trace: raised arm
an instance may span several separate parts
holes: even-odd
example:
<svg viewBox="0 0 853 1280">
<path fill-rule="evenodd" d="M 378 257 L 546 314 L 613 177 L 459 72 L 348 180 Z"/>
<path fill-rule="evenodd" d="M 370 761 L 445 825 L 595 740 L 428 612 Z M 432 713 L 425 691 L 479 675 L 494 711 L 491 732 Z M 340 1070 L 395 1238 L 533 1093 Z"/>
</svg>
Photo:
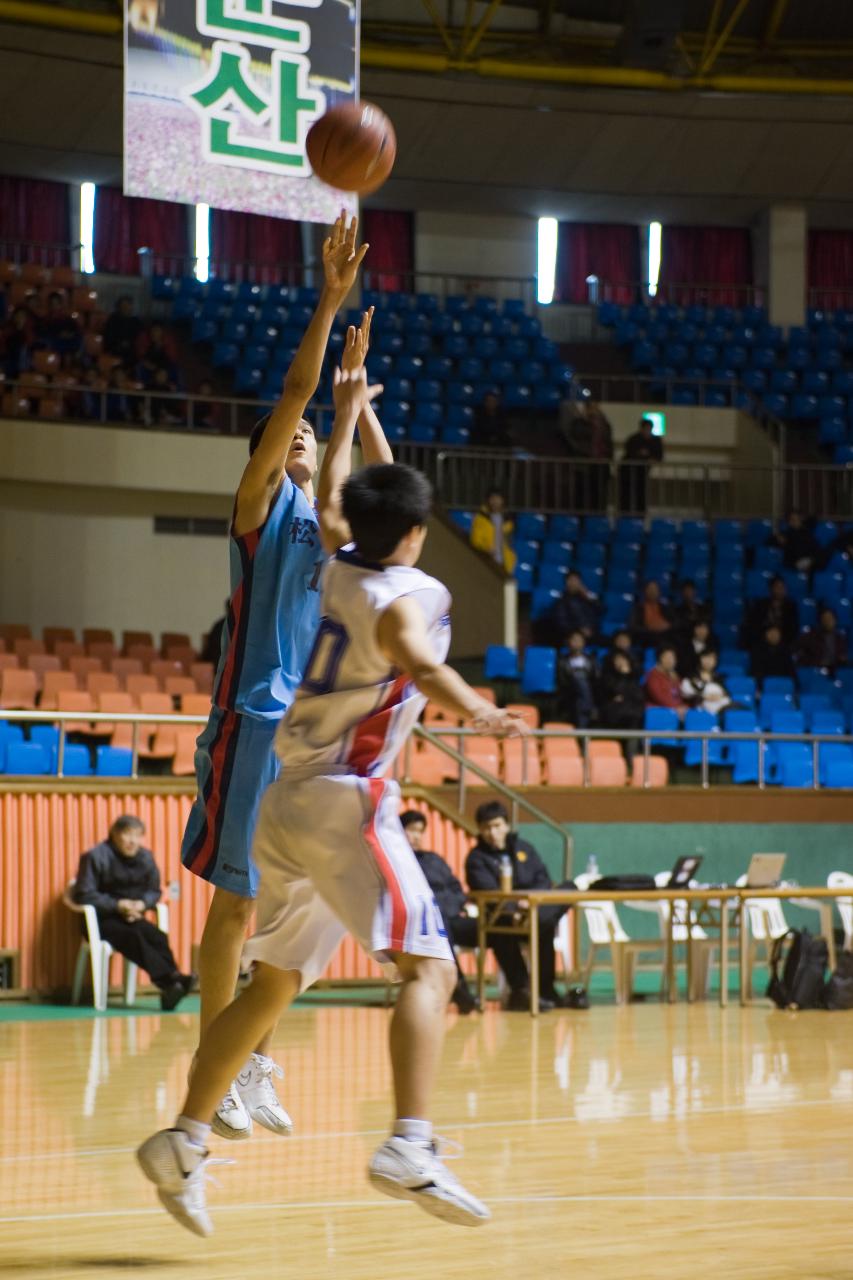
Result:
<svg viewBox="0 0 853 1280">
<path fill-rule="evenodd" d="M 324 285 L 317 307 L 285 378 L 282 395 L 272 412 L 259 444 L 247 465 L 238 488 L 234 525 L 235 533 L 239 536 L 259 527 L 265 520 L 298 425 L 318 385 L 329 335 L 336 313 L 351 289 L 368 246 L 355 247 L 358 219 L 353 217 L 348 230 L 343 212 L 323 245 Z"/>
<path fill-rule="evenodd" d="M 377 638 L 382 651 L 396 667 L 410 677 L 420 692 L 452 714 L 461 717 L 483 733 L 504 736 L 522 736 L 529 731 L 518 713 L 497 708 L 474 691 L 450 666 L 435 659 L 430 642 L 425 617 L 417 602 L 412 597 L 402 597 L 390 605 L 381 615 L 377 630 Z"/>
<path fill-rule="evenodd" d="M 361 412 L 357 423 L 361 445 L 363 460 L 366 465 L 393 463 L 394 459 L 390 446 L 372 404 L 368 402 Z M 374 307 L 370 307 L 364 314 L 359 331 L 361 338 L 360 344 L 356 349 L 355 356 L 361 364 L 365 361 L 368 351 Z M 346 368 L 346 362 L 341 367 Z"/>
<path fill-rule="evenodd" d="M 317 500 L 321 541 L 325 551 L 330 555 L 350 540 L 350 530 L 341 510 L 341 488 L 351 472 L 351 459 L 355 427 L 361 413 L 371 398 L 381 393 L 382 386 L 368 387 L 363 364 L 354 371 L 344 368 L 335 370 L 333 394 L 335 406 L 335 415 L 330 439 L 325 452 L 318 485 Z M 357 330 L 350 326 L 347 336 L 344 358 L 358 340 Z"/>
</svg>

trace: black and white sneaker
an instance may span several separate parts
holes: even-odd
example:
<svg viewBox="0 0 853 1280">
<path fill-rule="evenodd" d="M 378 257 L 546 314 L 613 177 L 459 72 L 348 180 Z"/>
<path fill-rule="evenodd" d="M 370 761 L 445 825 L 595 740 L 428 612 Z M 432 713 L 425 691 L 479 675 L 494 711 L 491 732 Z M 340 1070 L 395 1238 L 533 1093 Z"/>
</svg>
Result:
<svg viewBox="0 0 853 1280">
<path fill-rule="evenodd" d="M 208 1162 L 208 1151 L 193 1142 L 183 1130 L 168 1129 L 156 1133 L 137 1149 L 136 1158 L 145 1176 L 155 1185 L 161 1203 L 179 1224 L 198 1236 L 206 1237 L 212 1234 L 213 1226 L 206 1207 L 205 1167 Z"/>
<path fill-rule="evenodd" d="M 368 1172 L 371 1183 L 377 1190 L 395 1198 L 412 1200 L 429 1213 L 446 1221 L 460 1225 L 477 1226 L 489 1220 L 491 1215 L 487 1207 L 466 1190 L 439 1158 L 435 1142 L 427 1145 L 392 1136 L 379 1147 L 371 1159 Z"/>
</svg>

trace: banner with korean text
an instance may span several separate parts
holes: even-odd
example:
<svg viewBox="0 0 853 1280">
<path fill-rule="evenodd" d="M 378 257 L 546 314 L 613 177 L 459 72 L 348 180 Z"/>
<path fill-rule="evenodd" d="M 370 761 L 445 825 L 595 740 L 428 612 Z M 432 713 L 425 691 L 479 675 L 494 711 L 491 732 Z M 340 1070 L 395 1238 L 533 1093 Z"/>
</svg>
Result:
<svg viewBox="0 0 853 1280">
<path fill-rule="evenodd" d="M 358 0 L 127 0 L 125 28 L 125 116 L 124 189 L 126 194 L 325 223 L 331 222 L 343 207 L 354 211 L 355 197 L 334 191 L 313 176 L 304 149 L 309 126 L 331 106 L 358 98 Z"/>
</svg>

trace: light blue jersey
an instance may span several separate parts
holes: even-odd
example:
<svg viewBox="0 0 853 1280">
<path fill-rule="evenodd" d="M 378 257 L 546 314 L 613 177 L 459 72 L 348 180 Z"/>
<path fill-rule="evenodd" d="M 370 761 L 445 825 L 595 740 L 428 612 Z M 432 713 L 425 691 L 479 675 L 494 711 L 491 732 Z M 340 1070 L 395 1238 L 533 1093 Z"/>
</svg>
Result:
<svg viewBox="0 0 853 1280">
<path fill-rule="evenodd" d="M 279 720 L 292 703 L 313 645 L 319 622 L 321 574 L 326 559 L 321 546 L 316 511 L 286 474 L 272 501 L 266 521 L 261 527 L 240 537 L 232 534 L 230 549 L 231 595 L 223 631 L 223 648 L 213 693 L 213 706 L 262 719 Z"/>
</svg>

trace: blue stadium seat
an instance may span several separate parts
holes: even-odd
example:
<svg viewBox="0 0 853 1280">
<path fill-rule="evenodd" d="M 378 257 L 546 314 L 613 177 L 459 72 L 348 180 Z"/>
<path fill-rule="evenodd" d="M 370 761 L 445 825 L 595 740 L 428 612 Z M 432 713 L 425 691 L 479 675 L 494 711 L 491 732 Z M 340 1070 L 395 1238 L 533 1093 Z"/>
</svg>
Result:
<svg viewBox="0 0 853 1280">
<path fill-rule="evenodd" d="M 618 542 L 613 545 L 611 552 L 610 565 L 614 568 L 634 568 L 638 565 L 642 552 L 642 548 L 638 543 Z"/>
<path fill-rule="evenodd" d="M 531 619 L 536 620 L 548 613 L 555 603 L 560 597 L 560 593 L 544 588 L 535 588 L 532 594 L 531 603 Z"/>
<path fill-rule="evenodd" d="M 534 564 L 538 563 L 540 556 L 540 543 L 532 539 L 520 539 L 517 537 L 515 541 L 515 549 L 517 557 L 524 560 L 529 563 Z"/>
<path fill-rule="evenodd" d="M 734 702 L 747 706 L 754 706 L 756 694 L 756 684 L 754 678 L 745 674 L 736 673 L 724 678 L 727 690 Z"/>
<path fill-rule="evenodd" d="M 763 686 L 763 693 L 766 695 L 779 696 L 789 699 L 793 699 L 795 692 L 795 685 L 793 680 L 789 677 L 776 677 L 770 676 L 765 679 Z"/>
<path fill-rule="evenodd" d="M 238 394 L 247 395 L 257 395 L 263 386 L 265 378 L 265 369 L 250 366 L 241 365 L 237 370 L 235 376 L 235 390 Z"/>
<path fill-rule="evenodd" d="M 412 423 L 408 430 L 408 438 L 415 442 L 422 444 L 431 444 L 435 442 L 437 435 L 437 428 L 433 425 L 422 423 Z"/>
<path fill-rule="evenodd" d="M 627 626 L 633 604 L 633 594 L 607 590 L 604 593 L 605 612 L 601 624 L 601 630 L 604 635 L 611 635 Z"/>
<path fill-rule="evenodd" d="M 58 749 L 59 741 L 59 730 L 55 725 L 43 724 L 31 724 L 29 741 L 38 743 L 50 753 L 54 752 Z"/>
<path fill-rule="evenodd" d="M 51 754 L 46 748 L 38 743 L 7 740 L 6 745 L 5 771 L 7 775 L 28 776 L 42 776 L 51 772 Z"/>
<path fill-rule="evenodd" d="M 495 338 L 504 338 L 513 336 L 514 329 L 512 320 L 507 317 L 499 316 L 501 317 L 492 317 L 488 322 L 486 327 L 489 335 Z"/>
<path fill-rule="evenodd" d="M 607 556 L 607 548 L 600 543 L 590 542 L 581 542 L 576 548 L 576 558 L 580 566 L 603 567 Z"/>
<path fill-rule="evenodd" d="M 540 588 L 557 591 L 562 594 L 565 584 L 565 578 L 569 568 L 568 564 L 559 564 L 541 561 L 538 568 L 535 585 Z"/>
<path fill-rule="evenodd" d="M 443 395 L 443 384 L 434 379 L 424 378 L 419 378 L 414 384 L 415 400 L 436 402 L 441 400 Z"/>
<path fill-rule="evenodd" d="M 541 554 L 544 563 L 567 565 L 571 563 L 573 547 L 571 543 L 552 538 L 549 530 L 548 539 L 543 545 Z"/>
<path fill-rule="evenodd" d="M 469 383 L 459 382 L 446 383 L 446 395 L 450 404 L 473 405 L 475 401 L 475 394 L 473 385 Z"/>
<path fill-rule="evenodd" d="M 686 714 L 683 727 L 686 732 L 717 732 L 719 728 L 716 716 L 709 712 L 701 709 L 690 709 Z M 684 756 L 685 765 L 691 767 L 701 765 L 703 745 L 701 740 L 692 740 L 683 744 L 685 749 Z M 724 763 L 724 745 L 721 737 L 717 736 L 708 740 L 707 757 L 708 765 L 719 765 Z"/>
<path fill-rule="evenodd" d="M 676 711 L 662 707 L 647 707 L 644 716 L 644 730 L 649 731 L 678 731 L 681 727 L 681 721 Z M 651 739 L 651 745 L 671 747 L 676 747 L 680 745 L 679 740 L 671 737 L 657 736 Z"/>
<path fill-rule="evenodd" d="M 484 662 L 484 679 L 489 680 L 507 679 L 512 680 L 518 679 L 519 675 L 517 655 L 515 650 L 507 646 L 492 644 L 486 647 Z"/>
<path fill-rule="evenodd" d="M 530 387 L 523 384 L 511 384 L 505 388 L 504 399 L 505 404 L 508 409 L 517 409 L 529 407 L 532 402 L 532 391 Z"/>
<path fill-rule="evenodd" d="M 609 517 L 591 515 L 585 517 L 583 527 L 585 540 L 606 543 L 610 541 L 612 534 L 612 530 Z"/>
<path fill-rule="evenodd" d="M 427 426 L 437 430 L 443 425 L 444 419 L 443 406 L 437 402 L 419 401 L 415 404 L 412 422 L 413 426 Z"/>
<path fill-rule="evenodd" d="M 783 787 L 799 788 L 814 787 L 813 759 L 812 752 L 809 746 L 803 743 L 777 743 L 778 755 L 778 764 L 774 775 Z M 774 780 L 768 776 L 769 781 Z"/>
<path fill-rule="evenodd" d="M 545 516 L 536 512 L 525 511 L 519 513 L 516 518 L 515 527 L 516 536 L 521 539 L 531 539 L 539 542 L 546 541 L 547 521 Z"/>
<path fill-rule="evenodd" d="M 548 521 L 548 535 L 549 539 L 561 540 L 573 543 L 579 537 L 580 523 L 578 517 L 560 514 L 553 514 Z"/>
<path fill-rule="evenodd" d="M 787 395 L 774 393 L 765 395 L 763 402 L 766 411 L 772 416 L 779 418 L 784 418 L 788 416 L 789 408 L 789 400 Z"/>
<path fill-rule="evenodd" d="M 536 408 L 547 410 L 554 410 L 558 409 L 564 397 L 558 388 L 540 382 L 533 387 L 533 403 Z"/>
<path fill-rule="evenodd" d="M 496 358 L 499 352 L 499 344 L 496 338 L 492 335 L 483 335 L 473 340 L 473 354 L 483 360 L 490 360 Z"/>
<path fill-rule="evenodd" d="M 821 772 L 820 782 L 822 786 L 830 788 L 842 788 L 853 789 L 853 753 L 849 756 L 839 756 L 831 755 L 824 764 L 822 749 L 820 762 Z"/>
<path fill-rule="evenodd" d="M 515 377 L 515 366 L 512 361 L 502 358 L 496 358 L 490 362 L 488 372 L 489 377 L 497 382 L 504 383 L 508 382 Z M 460 364 L 460 375 L 466 378 L 470 377 L 474 380 L 473 376 L 465 373 L 462 364 Z"/>
<path fill-rule="evenodd" d="M 473 522 L 474 514 L 471 510 L 454 510 L 449 513 L 452 521 L 465 533 L 469 534 Z"/>
<path fill-rule="evenodd" d="M 830 380 L 829 376 L 826 372 L 822 371 L 811 370 L 804 373 L 802 380 L 801 391 L 811 396 L 821 396 L 827 394 L 829 390 Z"/>
<path fill-rule="evenodd" d="M 556 649 L 542 646 L 528 646 L 524 654 L 521 684 L 521 691 L 525 694 L 548 694 L 556 692 Z"/>
<path fill-rule="evenodd" d="M 775 709 L 770 714 L 769 730 L 775 734 L 799 734 L 805 732 L 805 717 L 802 711 L 788 707 L 783 709 Z"/>
<path fill-rule="evenodd" d="M 383 426 L 387 427 L 393 425 L 404 425 L 409 421 L 411 409 L 410 402 L 387 399 L 383 398 L 380 413 Z"/>
<path fill-rule="evenodd" d="M 91 776 L 92 769 L 89 751 L 85 745 L 69 743 L 65 746 L 63 760 L 63 775 L 71 777 Z M 57 767 L 57 760 L 54 756 L 53 761 L 54 771 Z"/>
<path fill-rule="evenodd" d="M 611 566 L 607 579 L 607 590 L 635 595 L 639 578 L 638 571 L 631 569 L 615 568 Z"/>
<path fill-rule="evenodd" d="M 520 560 L 516 560 L 514 575 L 518 592 L 525 594 L 530 594 L 534 589 L 534 583 L 535 575 L 533 566 Z"/>
<path fill-rule="evenodd" d="M 792 397 L 790 407 L 790 417 L 796 421 L 812 421 L 817 419 L 819 410 L 817 396 L 800 393 Z"/>
<path fill-rule="evenodd" d="M 411 400 L 413 395 L 414 386 L 412 381 L 407 378 L 392 376 L 385 381 L 384 386 L 384 394 L 395 399 L 402 400 Z"/>
<path fill-rule="evenodd" d="M 172 299 L 177 292 L 179 283 L 177 278 L 168 275 L 158 274 L 152 275 L 151 286 L 152 297 L 158 300 Z"/>
<path fill-rule="evenodd" d="M 645 537 L 645 530 L 644 521 L 639 517 L 622 517 L 617 518 L 614 534 L 616 543 L 624 542 L 631 543 L 641 543 Z"/>
<path fill-rule="evenodd" d="M 441 430 L 440 436 L 441 442 L 456 447 L 464 447 L 470 444 L 471 433 L 468 428 L 445 425 Z"/>
<path fill-rule="evenodd" d="M 460 360 L 458 364 L 458 376 L 465 381 L 475 382 L 484 376 L 485 368 L 484 361 L 478 357 L 468 356 Z M 511 371 L 508 376 L 513 376 Z"/>
<path fill-rule="evenodd" d="M 446 407 L 445 412 L 446 421 L 448 426 L 456 428 L 466 428 L 470 430 L 474 421 L 474 410 L 469 406 L 454 404 Z"/>
</svg>

